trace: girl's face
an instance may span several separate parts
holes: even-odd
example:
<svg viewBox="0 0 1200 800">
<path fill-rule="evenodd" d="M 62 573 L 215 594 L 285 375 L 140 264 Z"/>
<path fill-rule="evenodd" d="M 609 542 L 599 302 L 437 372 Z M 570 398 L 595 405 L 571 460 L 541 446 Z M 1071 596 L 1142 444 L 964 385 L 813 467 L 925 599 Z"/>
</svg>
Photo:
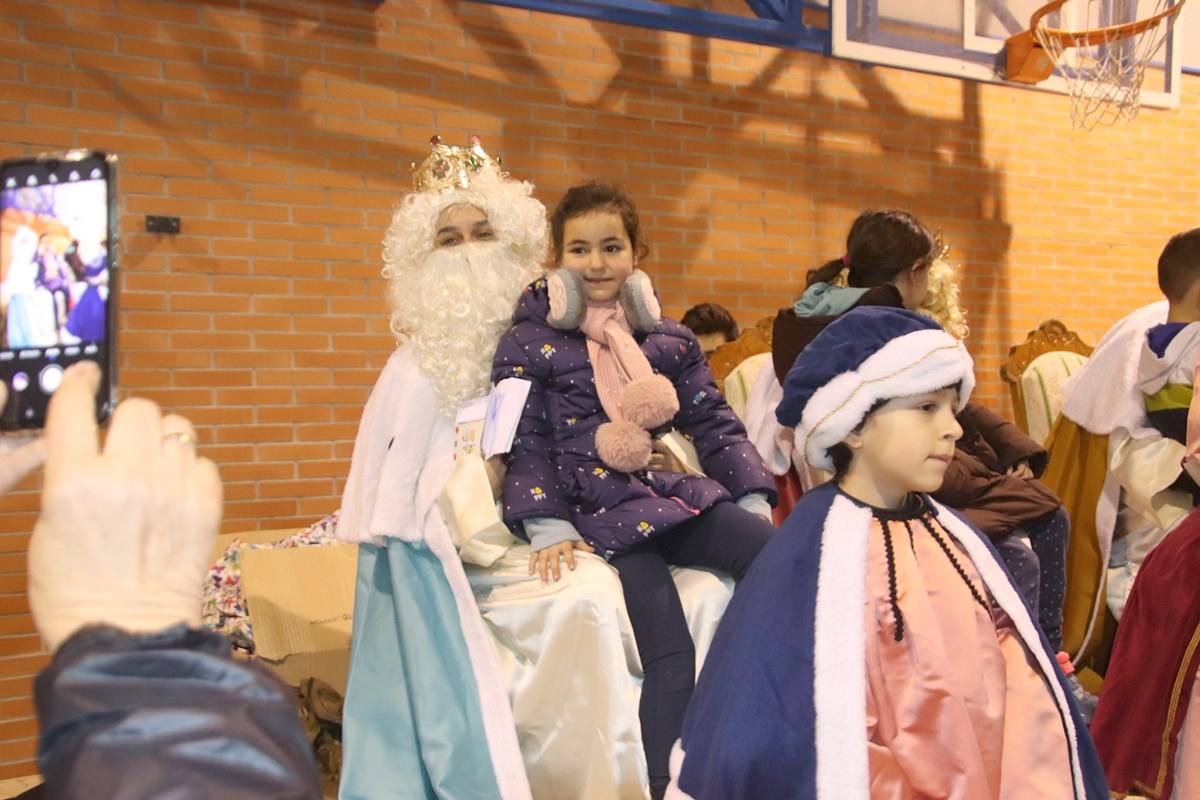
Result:
<svg viewBox="0 0 1200 800">
<path fill-rule="evenodd" d="M 495 234 L 485 213 L 474 205 L 460 204 L 447 207 L 439 215 L 435 224 L 435 247 L 440 248 L 454 247 L 463 243 L 481 241 L 495 241 Z"/>
<path fill-rule="evenodd" d="M 851 465 L 841 482 L 842 489 L 858 499 L 880 508 L 899 508 L 908 492 L 935 492 L 942 484 L 946 470 L 954 456 L 956 442 L 963 432 L 955 417 L 956 389 L 946 388 L 939 391 L 890 400 L 869 416 L 859 432 L 851 434 L 844 440 L 853 453 Z"/>
<path fill-rule="evenodd" d="M 905 309 L 917 311 L 923 303 L 928 292 L 929 282 L 930 263 L 923 263 L 913 268 L 905 271 L 897 277 L 895 284 L 901 295 Z"/>
<path fill-rule="evenodd" d="M 616 299 L 621 287 L 636 267 L 636 256 L 620 215 L 611 211 L 597 211 L 568 219 L 563 227 L 563 246 L 560 266 L 576 272 L 583 278 L 588 302 L 603 303 Z"/>
</svg>

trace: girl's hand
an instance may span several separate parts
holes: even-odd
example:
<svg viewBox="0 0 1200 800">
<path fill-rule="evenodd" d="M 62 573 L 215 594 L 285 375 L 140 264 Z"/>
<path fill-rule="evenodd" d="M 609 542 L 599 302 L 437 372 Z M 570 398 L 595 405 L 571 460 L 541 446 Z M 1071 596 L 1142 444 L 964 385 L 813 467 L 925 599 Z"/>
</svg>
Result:
<svg viewBox="0 0 1200 800">
<path fill-rule="evenodd" d="M 1034 474 L 1028 462 L 1026 461 L 1019 461 L 1010 467 L 1007 474 L 1013 477 L 1030 479 L 1034 478 Z"/>
<path fill-rule="evenodd" d="M 566 558 L 568 568 L 573 571 L 576 566 L 574 550 L 589 553 L 594 553 L 595 549 L 582 540 L 567 540 L 531 554 L 529 565 L 529 574 L 533 575 L 538 572 L 543 583 L 549 583 L 549 574 L 552 574 L 555 582 L 561 579 L 560 558 Z"/>
<path fill-rule="evenodd" d="M 653 445 L 653 450 L 646 470 L 653 472 L 666 472 L 687 473 L 687 468 L 665 445 L 657 441 Z"/>
</svg>

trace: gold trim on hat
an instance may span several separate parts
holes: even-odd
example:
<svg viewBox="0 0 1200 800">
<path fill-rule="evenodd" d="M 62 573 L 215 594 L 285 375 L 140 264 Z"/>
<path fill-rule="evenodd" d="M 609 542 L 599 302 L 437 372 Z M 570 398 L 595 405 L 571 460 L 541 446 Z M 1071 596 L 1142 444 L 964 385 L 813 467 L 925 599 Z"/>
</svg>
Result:
<svg viewBox="0 0 1200 800">
<path fill-rule="evenodd" d="M 918 365 L 941 351 L 950 350 L 961 350 L 961 345 L 957 342 L 952 345 L 944 345 L 933 349 L 927 352 L 920 358 L 886 375 L 875 378 L 860 381 L 859 385 L 836 407 L 823 416 L 808 432 L 805 437 L 804 450 L 806 460 L 811 439 L 815 434 L 827 421 L 845 408 L 863 389 L 869 385 L 889 380 Z"/>
</svg>

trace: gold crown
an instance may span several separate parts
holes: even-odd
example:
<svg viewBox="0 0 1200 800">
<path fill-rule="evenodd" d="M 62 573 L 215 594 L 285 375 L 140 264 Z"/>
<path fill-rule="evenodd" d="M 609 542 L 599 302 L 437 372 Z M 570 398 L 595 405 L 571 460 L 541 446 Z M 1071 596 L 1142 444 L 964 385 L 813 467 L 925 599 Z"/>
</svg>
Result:
<svg viewBox="0 0 1200 800">
<path fill-rule="evenodd" d="M 934 235 L 934 241 L 933 256 L 931 260 L 942 260 L 947 256 L 951 248 L 950 244 L 945 240 L 942 229 L 938 228 Z"/>
<path fill-rule="evenodd" d="M 440 136 L 435 135 L 429 140 L 433 151 L 419 164 L 411 163 L 414 190 L 420 192 L 441 192 L 457 189 L 467 189 L 477 175 L 488 171 L 501 178 L 500 158 L 494 159 L 485 152 L 478 136 L 472 136 L 468 147 L 459 147 L 443 144 Z"/>
</svg>

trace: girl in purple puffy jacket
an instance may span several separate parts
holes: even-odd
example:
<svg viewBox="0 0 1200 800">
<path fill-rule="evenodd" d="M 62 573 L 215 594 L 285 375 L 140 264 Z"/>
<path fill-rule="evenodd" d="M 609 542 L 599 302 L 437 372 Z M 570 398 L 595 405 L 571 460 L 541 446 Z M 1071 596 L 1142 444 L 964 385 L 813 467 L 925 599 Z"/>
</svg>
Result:
<svg viewBox="0 0 1200 800">
<path fill-rule="evenodd" d="M 493 381 L 518 376 L 532 385 L 511 452 L 503 499 L 505 521 L 532 544 L 531 572 L 559 579 L 561 558 L 573 569 L 575 550 L 600 553 L 618 571 L 644 671 L 640 716 L 652 797 L 661 798 L 669 780 L 668 759 L 690 698 L 696 669 L 694 647 L 670 571 L 670 565 L 705 567 L 726 571 L 739 581 L 774 531 L 769 514 L 776 493 L 764 464 L 717 388 L 693 333 L 663 316 L 647 275 L 636 267 L 645 250 L 633 201 L 615 187 L 592 183 L 569 189 L 552 216 L 551 225 L 558 269 L 528 287 L 520 298 L 512 328 L 503 336 L 495 355 Z M 652 459 L 655 439 L 674 429 L 692 441 L 704 473 L 663 470 Z"/>
</svg>

